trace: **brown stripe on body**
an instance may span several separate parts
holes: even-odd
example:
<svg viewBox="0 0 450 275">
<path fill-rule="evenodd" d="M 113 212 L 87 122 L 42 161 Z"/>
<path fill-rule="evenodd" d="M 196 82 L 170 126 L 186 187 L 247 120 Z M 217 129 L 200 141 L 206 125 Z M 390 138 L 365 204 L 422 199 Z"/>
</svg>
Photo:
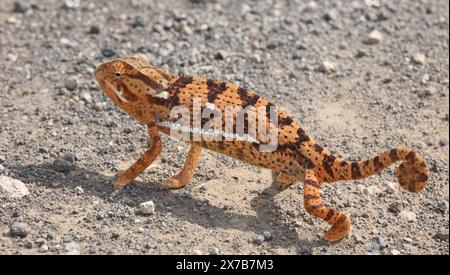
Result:
<svg viewBox="0 0 450 275">
<path fill-rule="evenodd" d="M 166 90 L 170 95 L 170 107 L 179 106 L 180 102 L 179 94 L 181 90 L 182 89 L 193 82 L 193 77 L 191 76 L 179 76 L 174 82 L 171 86 L 166 89 Z"/>
<path fill-rule="evenodd" d="M 397 149 L 392 149 L 389 154 L 390 158 L 391 158 L 392 162 L 398 161 L 399 159 L 397 152 Z"/>
<path fill-rule="evenodd" d="M 279 126 L 290 125 L 293 123 L 293 119 L 289 116 L 288 116 L 284 118 L 279 118 L 278 120 L 278 124 Z"/>
<path fill-rule="evenodd" d="M 320 185 L 315 181 L 310 179 L 306 179 L 304 183 L 305 185 L 309 185 L 315 188 L 319 189 L 320 187 Z"/>
<path fill-rule="evenodd" d="M 136 74 L 124 74 L 125 77 L 129 77 L 128 78 L 142 81 L 144 84 L 150 87 L 155 90 L 160 91 L 158 90 L 163 90 L 164 88 L 161 84 L 153 80 L 144 74 L 140 73 Z"/>
<path fill-rule="evenodd" d="M 297 145 L 300 146 L 305 142 L 311 141 L 310 140 L 310 138 L 300 126 L 299 129 L 297 131 Z"/>
<path fill-rule="evenodd" d="M 244 88 L 240 87 L 237 90 L 238 95 L 239 95 L 242 102 L 242 108 L 246 108 L 248 106 L 255 106 L 257 101 L 259 100 L 260 96 L 255 93 L 249 92 L 250 91 Z"/>
<path fill-rule="evenodd" d="M 316 200 L 320 199 L 320 196 L 312 194 L 305 194 L 304 196 L 304 200 L 309 200 L 307 201 L 312 200 Z"/>
<path fill-rule="evenodd" d="M 376 156 L 373 160 L 373 163 L 375 171 L 376 172 L 380 171 L 383 167 L 383 165 L 379 157 L 380 156 Z"/>
<path fill-rule="evenodd" d="M 405 159 L 409 161 L 413 161 L 416 155 L 417 154 L 413 151 L 412 151 L 406 155 Z"/>
<path fill-rule="evenodd" d="M 332 155 L 327 155 L 323 160 L 322 165 L 329 176 L 333 179 L 334 179 L 334 173 L 332 167 L 333 164 L 336 158 L 336 157 Z"/>
<path fill-rule="evenodd" d="M 362 177 L 358 161 L 353 161 L 351 164 L 351 175 L 353 179 L 358 179 Z"/>
<path fill-rule="evenodd" d="M 317 143 L 315 143 L 314 146 L 315 151 L 320 154 L 324 149 L 322 146 Z"/>
<path fill-rule="evenodd" d="M 324 220 L 328 222 L 334 215 L 335 214 L 335 210 L 333 209 L 328 209 L 328 213 L 327 214 L 324 218 Z"/>
<path fill-rule="evenodd" d="M 227 86 L 226 82 L 220 82 L 220 84 L 219 85 L 216 81 L 209 79 L 207 80 L 208 94 L 208 102 L 210 103 L 214 103 L 215 99 L 221 94 L 227 90 Z"/>
<path fill-rule="evenodd" d="M 126 100 L 131 101 L 137 101 L 139 99 L 138 96 L 137 96 L 129 90 L 127 85 L 126 84 L 122 82 L 118 82 L 118 87 L 120 91 Z"/>
</svg>

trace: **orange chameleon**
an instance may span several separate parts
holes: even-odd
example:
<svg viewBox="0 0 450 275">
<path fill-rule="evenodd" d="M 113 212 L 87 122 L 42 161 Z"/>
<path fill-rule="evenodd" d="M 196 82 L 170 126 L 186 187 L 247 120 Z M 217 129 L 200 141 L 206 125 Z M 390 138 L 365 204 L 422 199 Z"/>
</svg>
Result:
<svg viewBox="0 0 450 275">
<path fill-rule="evenodd" d="M 124 57 L 101 64 L 95 71 L 95 76 L 102 89 L 113 102 L 139 122 L 148 126 L 148 134 L 152 142 L 147 151 L 130 167 L 125 171 L 120 171 L 114 186 L 120 188 L 131 182 L 149 166 L 160 155 L 163 145 L 159 133 L 170 134 L 176 124 L 170 115 L 172 108 L 182 106 L 193 112 L 193 103 L 196 98 L 200 101 L 202 109 L 210 108 L 219 111 L 225 111 L 227 106 L 266 108 L 268 117 L 257 117 L 270 128 L 278 131 L 278 145 L 276 150 L 266 152 L 259 150 L 259 145 L 266 143 L 259 131 L 254 135 L 246 134 L 245 138 L 230 140 L 187 140 L 191 145 L 183 169 L 176 175 L 164 181 L 161 186 L 166 189 L 180 188 L 189 183 L 198 165 L 202 147 L 249 163 L 273 170 L 276 174 L 275 186 L 282 190 L 298 181 L 304 183 L 304 206 L 307 212 L 328 222 L 332 227 L 325 233 L 324 238 L 329 241 L 336 241 L 346 236 L 351 231 L 351 221 L 347 215 L 324 205 L 320 198 L 320 188 L 323 183 L 366 178 L 377 173 L 398 161 L 404 161 L 394 172 L 401 186 L 406 190 L 412 192 L 419 192 L 426 186 L 429 175 L 429 170 L 420 155 L 407 148 L 395 148 L 381 154 L 372 159 L 361 161 L 348 161 L 335 156 L 311 139 L 296 122 L 282 110 L 278 109 L 276 114 L 277 126 L 269 116 L 269 109 L 275 106 L 252 91 L 230 83 L 193 76 L 180 76 L 170 74 L 149 64 L 144 59 L 136 57 Z M 247 129 L 253 123 L 247 115 Z M 202 119 L 201 126 L 206 123 Z M 236 133 L 230 137 L 237 137 Z"/>
</svg>

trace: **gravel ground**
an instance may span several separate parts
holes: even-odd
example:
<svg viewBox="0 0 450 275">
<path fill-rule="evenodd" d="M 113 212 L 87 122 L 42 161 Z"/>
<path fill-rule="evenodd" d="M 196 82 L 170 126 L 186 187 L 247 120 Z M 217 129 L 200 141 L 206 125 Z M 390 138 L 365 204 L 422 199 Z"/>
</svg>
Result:
<svg viewBox="0 0 450 275">
<path fill-rule="evenodd" d="M 0 187 L 0 254 L 389 254 L 449 254 L 449 102 L 449 18 L 447 1 L 286 1 L 143 1 L 70 1 L 42 0 L 20 1 L 1 0 L 0 5 L 0 174 Z M 400 190 L 391 168 L 369 179 L 328 185 L 323 189 L 324 201 L 349 214 L 353 220 L 353 234 L 335 245 L 320 240 L 327 224 L 308 215 L 303 209 L 302 186 L 298 184 L 279 194 L 270 189 L 271 173 L 210 152 L 203 152 L 200 168 L 187 188 L 174 191 L 157 191 L 155 185 L 181 168 L 187 145 L 164 136 L 164 155 L 131 185 L 118 194 L 112 193 L 111 180 L 116 171 L 128 167 L 146 147 L 146 130 L 115 106 L 100 92 L 93 75 L 96 65 L 112 57 L 142 53 L 154 64 L 176 73 L 200 75 L 226 80 L 251 88 L 293 114 L 309 133 L 334 153 L 346 158 L 367 158 L 398 145 L 412 147 L 423 155 L 431 170 L 429 185 L 421 194 L 411 194 Z"/>
</svg>

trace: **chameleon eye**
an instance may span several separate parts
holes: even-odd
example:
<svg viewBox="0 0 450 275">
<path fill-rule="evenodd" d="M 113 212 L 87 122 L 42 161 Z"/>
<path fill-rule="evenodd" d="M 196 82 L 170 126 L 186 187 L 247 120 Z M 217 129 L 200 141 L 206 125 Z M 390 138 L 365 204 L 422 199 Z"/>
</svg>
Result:
<svg viewBox="0 0 450 275">
<path fill-rule="evenodd" d="M 117 78 L 121 76 L 121 73 L 120 72 L 116 72 L 115 75 L 116 79 Z"/>
</svg>

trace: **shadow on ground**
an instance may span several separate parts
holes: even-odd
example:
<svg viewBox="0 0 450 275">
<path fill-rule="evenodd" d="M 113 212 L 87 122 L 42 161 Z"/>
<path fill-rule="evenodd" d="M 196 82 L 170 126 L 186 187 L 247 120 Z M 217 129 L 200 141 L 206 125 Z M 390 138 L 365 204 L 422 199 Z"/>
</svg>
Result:
<svg viewBox="0 0 450 275">
<path fill-rule="evenodd" d="M 97 197 L 109 202 L 122 203 L 134 207 L 138 206 L 140 202 L 151 200 L 158 206 L 158 214 L 164 215 L 170 212 L 173 217 L 208 228 L 232 229 L 256 233 L 270 230 L 276 236 L 282 236 L 282 238 L 274 238 L 268 242 L 273 248 L 280 247 L 286 248 L 291 247 L 298 247 L 300 253 L 310 253 L 310 248 L 327 245 L 327 243 L 321 240 L 312 241 L 300 238 L 295 229 L 285 224 L 280 219 L 274 203 L 274 198 L 278 192 L 273 187 L 269 187 L 252 199 L 250 203 L 257 216 L 234 213 L 210 204 L 207 200 L 194 198 L 188 190 L 157 191 L 157 182 L 144 183 L 137 181 L 125 187 L 119 192 L 114 192 L 112 185 L 113 177 L 104 175 L 94 171 L 79 169 L 66 174 L 55 171 L 49 163 L 39 165 L 29 165 L 10 168 L 16 178 L 29 184 L 34 184 L 54 189 L 82 187 L 86 195 Z"/>
</svg>

